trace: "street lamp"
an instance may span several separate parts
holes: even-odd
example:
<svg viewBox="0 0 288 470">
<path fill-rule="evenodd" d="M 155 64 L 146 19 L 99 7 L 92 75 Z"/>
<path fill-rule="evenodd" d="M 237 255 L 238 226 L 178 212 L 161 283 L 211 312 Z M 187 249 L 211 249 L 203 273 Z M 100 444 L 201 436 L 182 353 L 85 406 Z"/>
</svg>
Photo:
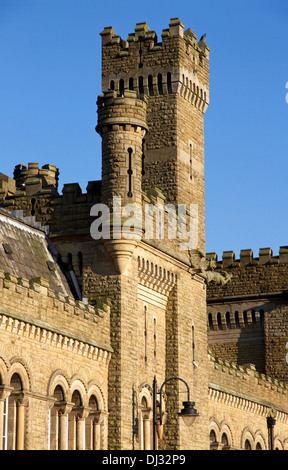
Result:
<svg viewBox="0 0 288 470">
<path fill-rule="evenodd" d="M 268 436 L 269 446 L 269 450 L 274 450 L 274 427 L 276 423 L 276 420 L 272 413 L 267 418 Z"/>
<path fill-rule="evenodd" d="M 179 377 L 172 377 L 165 380 L 161 386 L 159 391 L 160 399 L 160 428 L 162 425 L 162 392 L 163 388 L 167 382 L 173 380 L 177 380 L 182 381 L 185 385 L 187 389 L 187 401 L 182 402 L 183 408 L 178 415 L 182 417 L 184 422 L 186 426 L 190 427 L 193 423 L 195 419 L 198 415 L 197 411 L 194 407 L 195 403 L 196 402 L 190 401 L 190 392 L 189 387 L 186 381 Z M 156 377 L 154 377 L 153 384 L 153 450 L 156 450 L 157 446 L 157 388 L 157 384 Z"/>
</svg>

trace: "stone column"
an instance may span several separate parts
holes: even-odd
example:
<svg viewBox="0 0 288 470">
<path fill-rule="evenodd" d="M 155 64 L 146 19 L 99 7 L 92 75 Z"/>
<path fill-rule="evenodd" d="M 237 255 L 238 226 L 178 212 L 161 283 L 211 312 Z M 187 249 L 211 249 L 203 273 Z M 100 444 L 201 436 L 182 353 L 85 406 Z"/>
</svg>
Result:
<svg viewBox="0 0 288 470">
<path fill-rule="evenodd" d="M 3 430 L 4 432 L 3 425 L 4 403 L 4 402 L 10 395 L 13 390 L 13 388 L 5 385 L 0 385 L 0 424 L 1 422 L 0 431 L 0 450 L 3 450 Z"/>
<path fill-rule="evenodd" d="M 28 399 L 22 395 L 17 399 L 16 404 L 17 408 L 16 423 L 16 450 L 24 450 L 24 446 L 25 426 L 25 409 L 28 405 Z"/>
<path fill-rule="evenodd" d="M 59 407 L 58 416 L 59 414 L 59 422 L 58 449 L 61 450 L 67 450 L 67 415 L 71 412 L 73 404 L 69 404 L 67 403 Z"/>
</svg>

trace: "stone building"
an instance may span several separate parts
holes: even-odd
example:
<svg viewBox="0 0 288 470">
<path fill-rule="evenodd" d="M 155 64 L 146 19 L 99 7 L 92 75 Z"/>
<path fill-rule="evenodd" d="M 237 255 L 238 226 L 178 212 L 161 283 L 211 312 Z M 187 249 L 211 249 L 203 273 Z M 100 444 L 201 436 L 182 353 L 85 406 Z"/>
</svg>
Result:
<svg viewBox="0 0 288 470">
<path fill-rule="evenodd" d="M 215 254 L 205 255 L 204 146 L 204 115 L 209 103 L 209 50 L 204 36 L 199 40 L 190 28 L 185 30 L 180 18 L 172 18 L 160 41 L 146 23 L 138 23 L 125 42 L 110 26 L 102 31 L 102 93 L 97 99 L 98 117 L 96 128 L 102 139 L 102 176 L 100 181 L 89 181 L 84 194 L 77 183 L 65 184 L 61 194 L 58 189 L 58 170 L 54 165 L 20 164 L 15 167 L 13 178 L 0 174 L 0 270 L 1 307 L 0 376 L 0 446 L 6 449 L 107 449 L 115 450 L 160 449 L 267 449 L 271 443 L 278 448 L 286 448 L 288 435 L 287 415 L 288 405 L 285 378 L 285 263 L 271 261 L 266 252 L 259 262 L 217 262 Z M 193 400 L 197 416 L 192 426 L 187 427 L 178 415 L 183 403 Z M 277 420 L 272 433 L 268 434 L 267 417 Z"/>
</svg>

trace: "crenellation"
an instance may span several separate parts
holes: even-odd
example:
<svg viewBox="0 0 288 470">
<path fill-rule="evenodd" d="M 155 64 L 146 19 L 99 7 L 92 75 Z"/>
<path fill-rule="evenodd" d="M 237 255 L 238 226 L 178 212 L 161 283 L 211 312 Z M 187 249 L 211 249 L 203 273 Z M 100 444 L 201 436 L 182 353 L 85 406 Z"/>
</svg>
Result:
<svg viewBox="0 0 288 470">
<path fill-rule="evenodd" d="M 273 251 L 270 247 L 260 248 L 258 257 L 253 255 L 253 249 L 244 249 L 240 250 L 240 257 L 237 259 L 234 251 L 223 251 L 222 258 L 223 259 L 219 259 L 218 254 L 214 252 L 206 253 L 206 258 L 209 259 L 214 260 L 219 268 L 230 267 L 235 267 L 249 265 L 282 264 L 288 263 L 288 247 L 282 245 L 279 249 L 278 255 L 274 255 Z"/>
</svg>

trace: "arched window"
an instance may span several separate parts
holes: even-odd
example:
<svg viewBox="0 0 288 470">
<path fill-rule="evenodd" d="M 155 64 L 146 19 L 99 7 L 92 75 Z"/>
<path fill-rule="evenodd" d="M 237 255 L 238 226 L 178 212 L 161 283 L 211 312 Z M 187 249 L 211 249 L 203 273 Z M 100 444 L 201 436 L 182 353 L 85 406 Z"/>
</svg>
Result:
<svg viewBox="0 0 288 470">
<path fill-rule="evenodd" d="M 210 450 L 217 450 L 218 448 L 218 444 L 216 434 L 214 430 L 212 429 L 210 432 L 209 436 L 210 442 Z"/>
<path fill-rule="evenodd" d="M 129 90 L 134 90 L 134 82 L 132 77 L 130 78 L 129 79 Z"/>
<path fill-rule="evenodd" d="M 245 441 L 244 448 L 246 450 L 252 450 L 252 447 L 250 442 L 247 438 Z"/>
<path fill-rule="evenodd" d="M 139 89 L 139 94 L 142 95 L 144 94 L 144 90 L 143 77 L 141 76 L 140 75 L 138 83 Z"/>
<path fill-rule="evenodd" d="M 20 377 L 16 372 L 11 376 L 10 386 L 13 390 L 10 395 L 8 401 L 8 411 L 6 410 L 6 419 L 8 419 L 7 426 L 7 450 L 24 450 L 24 435 L 25 413 L 25 408 L 23 400 L 23 387 L 22 382 Z"/>
<path fill-rule="evenodd" d="M 222 327 L 222 319 L 221 314 L 219 311 L 217 314 L 217 321 L 218 329 L 220 330 L 224 329 Z"/>
<path fill-rule="evenodd" d="M 83 450 L 85 447 L 84 432 L 84 428 L 85 416 L 83 416 L 83 409 L 81 396 L 78 390 L 75 390 L 72 395 L 72 399 L 73 407 L 71 411 L 68 415 L 68 450 Z"/>
<path fill-rule="evenodd" d="M 95 395 L 91 395 L 88 406 L 90 410 L 88 416 L 85 421 L 85 450 L 101 450 L 103 447 L 102 442 L 103 428 L 103 424 L 100 419 L 101 413 L 99 409 L 98 401 Z"/>
<path fill-rule="evenodd" d="M 124 79 L 120 79 L 119 84 L 119 90 L 120 96 L 123 96 L 124 94 Z"/>
<path fill-rule="evenodd" d="M 57 385 L 54 390 L 53 398 L 55 399 L 54 405 L 49 414 L 49 438 L 48 449 L 53 450 L 67 450 L 67 416 L 65 413 L 65 397 L 64 392 L 61 386 Z"/>
<path fill-rule="evenodd" d="M 231 323 L 230 316 L 230 312 L 226 312 L 226 324 L 228 329 L 231 329 Z"/>
<path fill-rule="evenodd" d="M 140 437 L 141 441 L 140 446 L 142 450 L 150 450 L 151 448 L 151 439 L 152 435 L 151 424 L 152 426 L 151 417 L 151 408 L 148 403 L 147 399 L 144 395 L 141 400 L 140 407 L 140 421 L 141 419 L 140 426 L 140 430 L 141 432 Z"/>
<path fill-rule="evenodd" d="M 239 313 L 238 311 L 235 311 L 235 322 L 236 328 L 240 328 Z"/>
<path fill-rule="evenodd" d="M 221 438 L 222 450 L 227 450 L 229 446 L 228 438 L 226 434 L 227 433 L 223 433 Z"/>
<path fill-rule="evenodd" d="M 115 88 L 114 80 L 111 80 L 110 83 L 110 90 L 114 90 Z"/>
<path fill-rule="evenodd" d="M 212 313 L 209 313 L 208 316 L 208 320 L 209 330 L 212 331 L 214 330 L 213 322 Z"/>
<path fill-rule="evenodd" d="M 243 311 L 243 318 L 245 327 L 248 327 L 248 318 L 247 311 Z"/>
</svg>

